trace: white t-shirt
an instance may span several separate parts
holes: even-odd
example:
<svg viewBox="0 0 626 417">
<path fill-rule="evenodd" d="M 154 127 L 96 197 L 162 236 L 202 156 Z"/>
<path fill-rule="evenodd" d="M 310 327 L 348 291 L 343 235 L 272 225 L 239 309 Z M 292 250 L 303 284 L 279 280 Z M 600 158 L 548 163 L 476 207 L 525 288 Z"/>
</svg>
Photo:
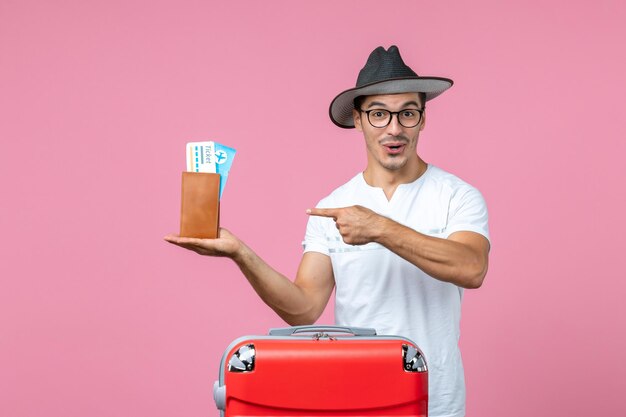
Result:
<svg viewBox="0 0 626 417">
<path fill-rule="evenodd" d="M 377 243 L 355 246 L 344 243 L 332 219 L 311 215 L 303 244 L 305 252 L 314 251 L 330 256 L 334 273 L 336 288 L 335 320 L 338 325 L 376 328 L 378 334 L 401 335 L 415 342 L 425 354 L 429 372 L 429 417 L 462 417 L 465 413 L 465 389 L 463 369 L 458 343 L 463 289 L 455 285 L 434 279 L 412 264 Z M 391 199 L 387 199 L 382 189 L 369 186 L 360 173 L 319 202 L 318 208 L 331 208 L 361 205 L 426 235 L 444 238 L 457 231 L 473 231 L 488 238 L 488 215 L 484 200 L 480 192 L 457 177 L 429 164 L 427 171 L 414 182 L 399 185 Z"/>
</svg>

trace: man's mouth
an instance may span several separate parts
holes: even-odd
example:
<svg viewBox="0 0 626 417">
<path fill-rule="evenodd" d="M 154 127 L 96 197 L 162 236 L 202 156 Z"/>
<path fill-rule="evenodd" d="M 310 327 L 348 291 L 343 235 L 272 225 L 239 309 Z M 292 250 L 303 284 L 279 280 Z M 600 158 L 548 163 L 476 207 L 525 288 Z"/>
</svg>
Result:
<svg viewBox="0 0 626 417">
<path fill-rule="evenodd" d="M 401 143 L 396 142 L 392 143 L 386 143 L 382 145 L 385 149 L 387 153 L 392 155 L 402 153 L 406 145 L 405 143 Z"/>
</svg>

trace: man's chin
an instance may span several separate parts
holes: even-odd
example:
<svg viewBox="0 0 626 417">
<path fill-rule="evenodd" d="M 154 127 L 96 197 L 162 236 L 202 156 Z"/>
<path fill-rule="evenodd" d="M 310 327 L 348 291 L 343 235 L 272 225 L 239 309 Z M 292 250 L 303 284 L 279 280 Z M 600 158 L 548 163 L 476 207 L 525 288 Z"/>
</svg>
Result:
<svg viewBox="0 0 626 417">
<path fill-rule="evenodd" d="M 384 161 L 381 165 L 386 169 L 392 171 L 398 171 L 407 165 L 406 164 L 407 160 L 403 158 L 394 158 L 393 160 L 389 161 Z"/>
</svg>

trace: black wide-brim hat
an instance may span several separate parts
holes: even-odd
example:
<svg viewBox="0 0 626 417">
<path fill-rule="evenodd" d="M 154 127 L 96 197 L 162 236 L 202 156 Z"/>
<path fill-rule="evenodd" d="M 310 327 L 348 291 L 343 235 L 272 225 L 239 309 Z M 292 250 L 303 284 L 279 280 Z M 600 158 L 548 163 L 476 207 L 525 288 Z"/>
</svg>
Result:
<svg viewBox="0 0 626 417">
<path fill-rule="evenodd" d="M 344 128 L 355 128 L 352 114 L 354 99 L 359 96 L 406 93 L 412 92 L 424 93 L 427 101 L 437 97 L 453 85 L 453 81 L 447 78 L 426 76 L 419 76 L 409 67 L 405 64 L 401 57 L 397 46 L 393 45 L 386 51 L 381 45 L 371 53 L 365 65 L 360 72 L 355 87 L 344 91 L 334 98 L 330 105 L 329 114 L 332 121 L 338 126 Z"/>
</svg>

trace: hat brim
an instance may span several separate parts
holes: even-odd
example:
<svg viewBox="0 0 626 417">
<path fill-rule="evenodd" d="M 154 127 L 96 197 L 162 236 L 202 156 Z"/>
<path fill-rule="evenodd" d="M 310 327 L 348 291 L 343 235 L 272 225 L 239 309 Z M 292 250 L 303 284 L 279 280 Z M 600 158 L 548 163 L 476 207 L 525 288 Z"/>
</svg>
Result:
<svg viewBox="0 0 626 417">
<path fill-rule="evenodd" d="M 354 106 L 354 99 L 359 96 L 370 95 L 393 94 L 413 92 L 424 93 L 426 97 L 426 101 L 433 99 L 448 89 L 453 85 L 453 80 L 439 77 L 421 77 L 405 77 L 385 80 L 350 89 L 343 92 L 336 96 L 331 103 L 329 110 L 330 117 L 334 124 L 342 128 L 354 128 L 354 123 L 352 113 Z"/>
</svg>

